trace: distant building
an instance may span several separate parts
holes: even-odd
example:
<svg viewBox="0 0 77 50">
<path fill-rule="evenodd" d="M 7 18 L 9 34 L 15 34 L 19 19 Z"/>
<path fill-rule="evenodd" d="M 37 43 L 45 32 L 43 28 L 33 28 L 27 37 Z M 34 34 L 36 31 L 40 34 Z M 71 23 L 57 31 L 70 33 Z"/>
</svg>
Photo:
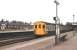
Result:
<svg viewBox="0 0 77 50">
<path fill-rule="evenodd" d="M 30 24 L 26 22 L 25 23 L 20 21 L 10 21 L 12 22 L 1 20 L 0 23 L 0 30 L 4 30 L 13 29 L 32 29 Z"/>
<path fill-rule="evenodd" d="M 1 30 L 5 30 L 6 29 L 6 25 L 5 24 L 1 24 Z"/>
</svg>

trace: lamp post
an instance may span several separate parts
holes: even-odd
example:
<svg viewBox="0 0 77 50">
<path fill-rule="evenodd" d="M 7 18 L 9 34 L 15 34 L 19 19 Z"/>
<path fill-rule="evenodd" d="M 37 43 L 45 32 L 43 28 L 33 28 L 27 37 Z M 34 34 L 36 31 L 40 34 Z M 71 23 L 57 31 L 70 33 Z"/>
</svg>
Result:
<svg viewBox="0 0 77 50">
<path fill-rule="evenodd" d="M 56 36 L 55 40 L 56 44 L 58 44 L 60 40 L 59 37 L 60 39 L 60 32 L 59 25 L 60 19 L 58 17 L 58 8 L 59 2 L 57 2 L 57 0 L 54 1 L 54 2 L 56 5 L 56 17 L 54 18 L 56 18 L 55 22 L 55 26 Z"/>
<path fill-rule="evenodd" d="M 73 26 L 74 24 L 74 19 L 75 15 L 73 13 Z"/>
<path fill-rule="evenodd" d="M 73 24 L 72 22 L 73 28 L 72 26 L 73 31 L 74 31 L 74 19 L 75 15 L 73 13 Z M 73 36 L 76 34 L 73 32 Z"/>
</svg>

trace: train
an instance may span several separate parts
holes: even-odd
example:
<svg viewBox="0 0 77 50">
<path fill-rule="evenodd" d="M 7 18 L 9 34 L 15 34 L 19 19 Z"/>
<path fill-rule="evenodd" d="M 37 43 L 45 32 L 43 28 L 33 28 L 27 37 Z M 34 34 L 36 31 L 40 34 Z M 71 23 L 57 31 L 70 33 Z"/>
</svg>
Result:
<svg viewBox="0 0 77 50">
<path fill-rule="evenodd" d="M 33 26 L 34 32 L 34 34 L 37 36 L 43 36 L 47 35 L 49 31 L 53 32 L 54 31 L 55 33 L 55 27 L 56 29 L 55 24 L 42 21 L 37 21 L 35 22 L 34 23 L 34 28 Z M 72 27 L 68 25 L 59 25 L 60 29 L 60 32 L 64 32 L 72 30 Z"/>
</svg>

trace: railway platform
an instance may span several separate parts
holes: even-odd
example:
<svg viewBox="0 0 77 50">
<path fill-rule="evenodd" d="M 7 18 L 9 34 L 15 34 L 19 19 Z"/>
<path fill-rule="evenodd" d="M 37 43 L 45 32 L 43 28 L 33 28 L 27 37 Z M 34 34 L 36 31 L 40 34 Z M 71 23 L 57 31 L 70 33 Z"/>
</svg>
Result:
<svg viewBox="0 0 77 50">
<path fill-rule="evenodd" d="M 5 33 L 16 32 L 23 32 L 34 31 L 32 29 L 28 30 L 29 29 L 24 30 L 26 29 L 22 30 L 10 30 L 0 31 L 0 33 Z"/>
<path fill-rule="evenodd" d="M 58 45 L 51 49 L 52 50 L 77 50 L 77 34 L 76 36 L 65 42 Z M 50 49 L 49 48 L 49 50 L 50 50 Z"/>
</svg>

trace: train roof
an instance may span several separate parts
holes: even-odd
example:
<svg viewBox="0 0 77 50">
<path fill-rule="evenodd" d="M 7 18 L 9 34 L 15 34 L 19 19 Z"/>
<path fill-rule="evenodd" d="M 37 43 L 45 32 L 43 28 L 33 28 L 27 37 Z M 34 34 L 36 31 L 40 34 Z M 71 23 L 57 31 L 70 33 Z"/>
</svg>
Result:
<svg viewBox="0 0 77 50">
<path fill-rule="evenodd" d="M 38 21 L 34 22 L 34 24 L 39 23 L 45 23 L 47 25 L 55 25 L 55 23 L 51 23 L 43 21 Z M 67 25 L 59 24 L 62 26 L 66 26 Z"/>
<path fill-rule="evenodd" d="M 34 24 L 39 23 L 44 23 L 48 25 L 52 25 L 50 24 L 54 25 L 56 24 L 52 23 L 41 21 L 36 21 L 38 22 L 34 22 Z"/>
</svg>

